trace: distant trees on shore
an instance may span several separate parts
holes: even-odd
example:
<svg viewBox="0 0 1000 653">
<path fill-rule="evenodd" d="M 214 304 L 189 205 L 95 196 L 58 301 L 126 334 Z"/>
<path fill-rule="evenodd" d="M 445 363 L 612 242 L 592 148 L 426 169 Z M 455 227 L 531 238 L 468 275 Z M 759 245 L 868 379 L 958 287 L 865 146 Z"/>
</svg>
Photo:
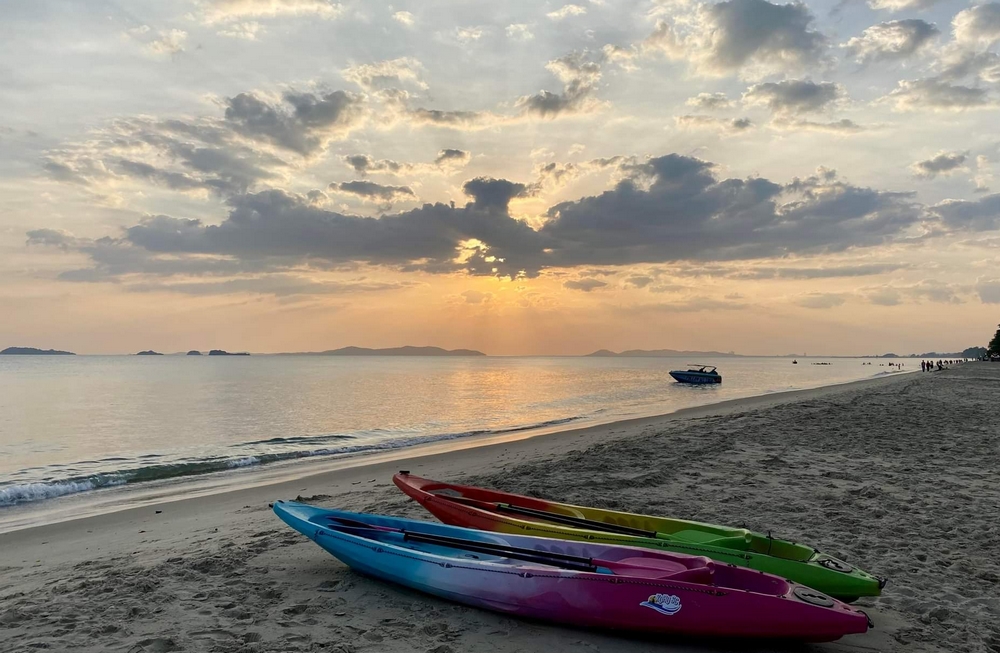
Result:
<svg viewBox="0 0 1000 653">
<path fill-rule="evenodd" d="M 1000 328 L 998 328 L 988 346 L 988 352 L 991 356 L 996 355 L 1000 355 Z"/>
</svg>

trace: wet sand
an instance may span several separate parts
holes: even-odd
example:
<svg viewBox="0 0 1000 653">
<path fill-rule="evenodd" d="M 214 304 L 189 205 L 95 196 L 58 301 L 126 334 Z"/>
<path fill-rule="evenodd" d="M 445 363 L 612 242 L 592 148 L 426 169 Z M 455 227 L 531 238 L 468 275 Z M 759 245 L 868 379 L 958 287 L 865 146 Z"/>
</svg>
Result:
<svg viewBox="0 0 1000 653">
<path fill-rule="evenodd" d="M 343 468 L 275 484 L 152 505 L 0 535 L 0 651 L 298 651 L 371 652 L 660 651 L 1000 651 L 1000 413 L 1000 364 L 976 363 L 941 372 L 905 375 L 826 388 L 736 401 L 676 414 L 440 453 L 415 450 L 402 457 L 357 459 Z M 860 600 L 876 622 L 876 630 L 831 644 L 814 646 L 640 639 L 523 621 L 449 603 L 357 575 L 278 521 L 266 505 L 277 498 L 303 498 L 326 506 L 430 518 L 391 485 L 391 474 L 401 467 L 429 477 L 480 484 L 567 501 L 747 526 L 816 546 L 891 580 L 881 598 Z"/>
</svg>

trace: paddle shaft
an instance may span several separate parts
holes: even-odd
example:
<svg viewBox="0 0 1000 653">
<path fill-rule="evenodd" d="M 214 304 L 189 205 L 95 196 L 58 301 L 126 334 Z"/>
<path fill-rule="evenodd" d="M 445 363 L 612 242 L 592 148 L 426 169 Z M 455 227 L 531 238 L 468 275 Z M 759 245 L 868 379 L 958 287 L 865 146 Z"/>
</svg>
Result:
<svg viewBox="0 0 1000 653">
<path fill-rule="evenodd" d="M 433 495 L 438 498 L 465 504 L 487 510 L 529 516 L 564 525 L 575 526 L 587 529 L 639 537 L 656 538 L 657 532 L 584 518 L 565 515 L 511 504 L 488 502 L 461 496 Z"/>
<path fill-rule="evenodd" d="M 404 540 L 481 553 L 563 568 L 568 570 L 595 573 L 600 573 L 600 569 L 616 572 L 630 573 L 647 567 L 640 564 L 624 564 L 614 561 L 603 560 L 548 551 L 542 551 L 503 544 L 476 541 L 446 536 L 412 532 L 407 530 L 368 524 L 360 521 L 344 518 L 336 518 L 343 528 L 397 533 L 402 535 Z"/>
<path fill-rule="evenodd" d="M 431 544 L 481 553 L 495 555 L 537 563 L 557 566 L 571 570 L 597 573 L 597 566 L 592 559 L 583 557 L 498 544 L 485 542 L 480 542 L 451 537 L 410 532 L 403 530 L 404 540 Z"/>
</svg>

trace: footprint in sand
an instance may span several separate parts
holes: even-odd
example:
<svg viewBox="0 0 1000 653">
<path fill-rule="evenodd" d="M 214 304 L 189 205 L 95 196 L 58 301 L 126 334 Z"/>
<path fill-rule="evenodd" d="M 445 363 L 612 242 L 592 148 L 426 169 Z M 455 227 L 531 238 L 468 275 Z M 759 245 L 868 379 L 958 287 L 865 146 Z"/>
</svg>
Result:
<svg viewBox="0 0 1000 653">
<path fill-rule="evenodd" d="M 211 630 L 197 631 L 190 633 L 190 638 L 197 640 L 205 640 L 217 642 L 233 639 L 237 637 L 235 633 L 226 630 L 218 629 Z"/>
<path fill-rule="evenodd" d="M 180 648 L 172 638 L 153 638 L 142 640 L 128 650 L 128 653 L 168 653 L 172 651 L 180 650 Z"/>
</svg>

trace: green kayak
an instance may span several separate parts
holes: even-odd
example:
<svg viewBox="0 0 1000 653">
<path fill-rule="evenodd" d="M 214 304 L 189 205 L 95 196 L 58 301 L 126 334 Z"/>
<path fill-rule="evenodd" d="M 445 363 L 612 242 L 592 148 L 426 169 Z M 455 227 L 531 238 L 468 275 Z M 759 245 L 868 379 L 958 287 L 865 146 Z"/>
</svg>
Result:
<svg viewBox="0 0 1000 653">
<path fill-rule="evenodd" d="M 393 478 L 397 486 L 446 524 L 513 534 L 638 546 L 707 557 L 714 560 L 774 574 L 810 587 L 842 601 L 851 601 L 861 597 L 879 595 L 887 580 L 871 575 L 815 548 L 745 529 L 564 504 L 491 490 L 432 481 L 401 472 Z"/>
</svg>

